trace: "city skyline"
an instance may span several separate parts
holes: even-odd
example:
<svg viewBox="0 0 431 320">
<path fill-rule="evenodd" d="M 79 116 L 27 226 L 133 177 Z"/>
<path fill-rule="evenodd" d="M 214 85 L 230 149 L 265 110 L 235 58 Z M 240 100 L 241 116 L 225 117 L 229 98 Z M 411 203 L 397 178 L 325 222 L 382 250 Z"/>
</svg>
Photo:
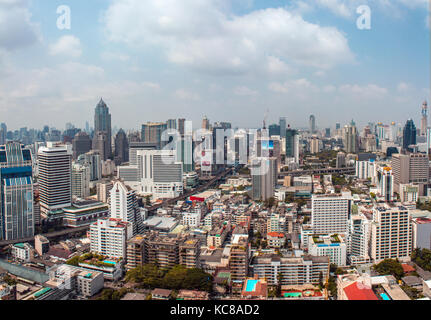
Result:
<svg viewBox="0 0 431 320">
<path fill-rule="evenodd" d="M 83 129 L 87 121 L 92 123 L 94 108 L 102 96 L 112 115 L 112 127 L 140 130 L 141 125 L 149 121 L 157 122 L 172 118 L 187 118 L 198 125 L 205 114 L 213 122 L 227 119 L 236 127 L 255 128 L 260 126 L 265 115 L 265 110 L 269 110 L 267 125 L 278 122 L 278 117 L 285 116 L 292 127 L 307 127 L 309 114 L 315 115 L 317 128 L 333 127 L 336 121 L 346 125 L 353 118 L 360 128 L 372 118 L 387 123 L 394 121 L 402 125 L 411 117 L 419 128 L 421 103 L 429 98 L 429 30 L 427 0 L 408 1 L 395 0 L 389 4 L 385 1 L 264 1 L 208 1 L 203 4 L 193 1 L 184 1 L 181 5 L 172 1 L 130 1 L 116 0 L 109 3 L 95 1 L 90 4 L 83 2 L 9 0 L 0 4 L 0 15 L 9 12 L 5 27 L 8 33 L 0 33 L 0 108 L 2 119 L 11 128 L 50 126 L 60 128 L 68 121 Z M 371 30 L 358 30 L 356 8 L 362 4 L 369 4 L 371 11 Z M 62 5 L 70 6 L 71 30 L 57 29 L 57 8 Z M 149 18 L 142 21 L 126 17 L 145 14 Z M 266 38 L 264 33 L 271 33 L 272 37 Z M 242 117 L 245 111 L 251 116 Z"/>
</svg>

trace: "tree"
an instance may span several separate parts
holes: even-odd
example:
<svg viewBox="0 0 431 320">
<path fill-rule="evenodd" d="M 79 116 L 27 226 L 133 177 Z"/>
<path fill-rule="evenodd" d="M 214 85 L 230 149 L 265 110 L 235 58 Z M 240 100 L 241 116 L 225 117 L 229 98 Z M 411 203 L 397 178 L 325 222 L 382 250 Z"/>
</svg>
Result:
<svg viewBox="0 0 431 320">
<path fill-rule="evenodd" d="M 378 264 L 373 266 L 373 269 L 381 275 L 392 275 L 399 280 L 400 280 L 404 273 L 401 263 L 400 264 L 398 260 L 390 259 L 386 259 L 384 260 Z"/>
</svg>

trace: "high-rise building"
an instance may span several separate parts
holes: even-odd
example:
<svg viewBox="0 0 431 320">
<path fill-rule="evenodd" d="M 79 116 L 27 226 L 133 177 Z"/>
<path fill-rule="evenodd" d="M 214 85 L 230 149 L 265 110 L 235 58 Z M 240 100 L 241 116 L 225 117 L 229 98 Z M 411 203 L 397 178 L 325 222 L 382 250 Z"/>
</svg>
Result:
<svg viewBox="0 0 431 320">
<path fill-rule="evenodd" d="M 280 136 L 281 138 L 285 138 L 286 136 L 286 129 L 287 121 L 285 117 L 280 117 L 279 121 L 280 131 Z"/>
<path fill-rule="evenodd" d="M 71 205 L 72 199 L 71 181 L 72 163 L 72 146 L 59 144 L 58 143 L 48 142 L 46 147 L 40 147 L 38 151 L 39 173 L 39 177 L 38 181 L 39 185 L 41 212 L 46 213 L 50 211 L 54 211 Z"/>
<path fill-rule="evenodd" d="M 370 263 L 370 258 L 369 251 L 370 253 L 371 230 L 371 222 L 362 214 L 357 215 L 353 215 L 349 221 L 349 227 L 347 241 L 347 251 L 350 263 L 355 264 Z"/>
<path fill-rule="evenodd" d="M 179 120 L 178 118 L 178 130 L 181 136 L 183 136 L 185 132 L 185 124 L 186 120 L 184 118 L 180 118 Z"/>
<path fill-rule="evenodd" d="M 86 132 L 81 131 L 75 135 L 72 145 L 73 145 L 73 159 L 77 160 L 79 156 L 86 153 L 90 151 L 92 147 L 92 142 L 90 138 Z"/>
<path fill-rule="evenodd" d="M 274 196 L 274 190 L 276 185 L 277 177 L 277 171 L 276 158 L 272 157 L 268 158 L 259 157 L 252 160 L 251 172 L 252 180 L 252 198 L 255 200 L 261 200 L 265 201 Z"/>
<path fill-rule="evenodd" d="M 142 125 L 141 136 L 141 138 L 142 142 L 155 144 L 157 149 L 162 149 L 167 143 L 167 141 L 162 141 L 162 135 L 167 129 L 167 123 L 153 123 L 149 122 L 147 123 Z"/>
<path fill-rule="evenodd" d="M 116 164 L 119 165 L 122 163 L 130 161 L 129 160 L 129 146 L 127 136 L 123 129 L 120 129 L 117 134 L 115 140 L 115 157 L 114 159 Z"/>
<path fill-rule="evenodd" d="M 297 131 L 293 129 L 290 128 L 290 125 L 289 127 L 286 131 L 286 137 L 285 135 L 286 143 L 286 157 L 289 158 L 293 158 L 296 163 L 300 162 L 299 161 L 299 136 Z"/>
<path fill-rule="evenodd" d="M 207 117 L 205 115 L 202 122 L 202 129 L 204 129 L 209 130 L 210 126 L 210 123 Z"/>
<path fill-rule="evenodd" d="M 316 120 L 314 115 L 310 115 L 309 120 L 309 129 L 311 134 L 314 134 L 316 131 Z"/>
<path fill-rule="evenodd" d="M 380 196 L 382 196 L 386 202 L 392 202 L 394 199 L 394 177 L 392 173 L 392 168 L 385 166 L 380 166 L 377 170 L 378 191 Z"/>
<path fill-rule="evenodd" d="M 313 194 L 312 199 L 312 207 L 311 222 L 314 235 L 315 234 L 329 234 L 338 233 L 347 234 L 348 228 L 348 219 L 350 218 L 351 214 L 352 197 L 350 192 L 343 192 L 342 194 L 328 195 L 323 195 Z"/>
<path fill-rule="evenodd" d="M 231 273 L 231 280 L 236 284 L 242 287 L 242 284 L 245 280 L 248 275 L 249 261 L 249 246 L 248 237 L 240 234 L 233 235 L 229 261 L 229 265 Z"/>
<path fill-rule="evenodd" d="M 339 152 L 337 153 L 336 162 L 336 168 L 341 168 L 346 166 L 346 154 L 343 152 Z"/>
<path fill-rule="evenodd" d="M 401 206 L 397 207 L 392 205 L 384 204 L 374 208 L 373 211 L 373 219 L 371 231 L 371 256 L 376 264 L 385 259 L 407 259 L 410 257 L 412 250 L 412 225 L 410 213 L 406 208 Z"/>
<path fill-rule="evenodd" d="M 313 135 L 310 140 L 310 153 L 313 154 L 319 153 L 321 149 L 321 140 L 315 135 Z"/>
<path fill-rule="evenodd" d="M 270 138 L 272 136 L 279 136 L 281 131 L 280 128 L 280 126 L 276 124 L 272 124 L 268 127 L 269 133 Z"/>
<path fill-rule="evenodd" d="M 110 192 L 110 212 L 111 218 L 120 220 L 131 224 L 133 236 L 143 231 L 142 219 L 137 200 L 136 193 L 121 182 L 117 181 L 114 185 Z"/>
<path fill-rule="evenodd" d="M 0 126 L 0 145 L 4 145 L 6 143 L 7 133 L 7 127 L 5 123 L 1 123 Z"/>
<path fill-rule="evenodd" d="M 408 119 L 404 127 L 403 132 L 403 149 L 408 150 L 410 145 L 416 145 L 416 141 L 417 131 L 416 127 L 412 119 Z"/>
<path fill-rule="evenodd" d="M 167 129 L 177 129 L 177 123 L 176 119 L 168 119 L 167 122 Z"/>
<path fill-rule="evenodd" d="M 97 200 L 104 203 L 108 203 L 108 200 L 110 196 L 110 191 L 111 191 L 113 187 L 113 183 L 111 182 L 101 182 L 103 183 L 99 183 L 96 185 L 97 193 Z"/>
<path fill-rule="evenodd" d="M 126 244 L 128 239 L 132 238 L 132 228 L 131 224 L 120 219 L 110 218 L 104 218 L 98 220 L 92 224 L 91 224 L 89 233 L 90 243 L 90 251 L 96 253 L 115 259 L 119 259 L 121 258 L 125 260 L 127 256 Z"/>
<path fill-rule="evenodd" d="M 92 142 L 92 148 L 93 150 L 98 152 L 101 157 L 101 160 L 104 161 L 108 160 L 110 156 L 110 147 L 109 138 L 106 132 L 104 131 L 99 131 L 97 132 L 96 132 Z"/>
<path fill-rule="evenodd" d="M 90 170 L 89 166 L 79 164 L 75 163 L 72 167 L 72 196 L 77 198 L 84 199 L 90 196 Z"/>
<path fill-rule="evenodd" d="M 182 194 L 183 190 L 183 166 L 182 162 L 177 162 L 176 150 L 140 150 L 137 154 L 138 160 L 140 188 L 140 192 L 148 194 L 152 194 L 154 199 L 175 198 Z"/>
<path fill-rule="evenodd" d="M 414 153 L 409 154 L 392 154 L 392 168 L 394 176 L 394 188 L 395 192 L 399 193 L 400 184 L 408 184 L 412 183 L 416 184 L 420 186 L 420 195 L 425 195 L 425 190 L 424 186 L 428 183 L 429 177 L 429 162 L 427 154 Z"/>
<path fill-rule="evenodd" d="M 366 180 L 373 177 L 374 173 L 375 162 L 372 158 L 368 161 L 356 161 L 356 176 L 361 180 Z"/>
<path fill-rule="evenodd" d="M 32 160 L 31 151 L 18 143 L 10 143 L 0 146 L 0 240 L 14 240 L 32 237 L 34 233 L 33 189 L 32 166 Z"/>
<path fill-rule="evenodd" d="M 358 140 L 358 134 L 356 126 L 353 120 L 352 120 L 350 124 L 345 126 L 344 129 L 343 144 L 344 142 L 345 151 L 348 153 L 358 153 L 359 149 Z"/>
<path fill-rule="evenodd" d="M 97 181 L 101 179 L 102 175 L 102 168 L 100 155 L 98 151 L 90 151 L 78 157 L 77 161 L 75 162 L 77 163 L 88 166 L 90 169 L 90 181 Z"/>
<path fill-rule="evenodd" d="M 112 143 L 111 124 L 111 114 L 109 113 L 109 109 L 102 98 L 95 108 L 95 119 L 94 130 L 96 135 L 99 132 L 106 132 L 106 153 L 107 157 L 102 160 L 105 160 L 111 158 L 112 152 L 111 148 Z M 106 155 L 101 153 L 102 157 Z"/>
<path fill-rule="evenodd" d="M 421 123 L 421 130 L 420 132 L 421 136 L 426 136 L 426 134 L 428 126 L 428 108 L 427 101 L 424 101 L 422 105 L 422 109 L 421 114 L 422 114 Z"/>
</svg>

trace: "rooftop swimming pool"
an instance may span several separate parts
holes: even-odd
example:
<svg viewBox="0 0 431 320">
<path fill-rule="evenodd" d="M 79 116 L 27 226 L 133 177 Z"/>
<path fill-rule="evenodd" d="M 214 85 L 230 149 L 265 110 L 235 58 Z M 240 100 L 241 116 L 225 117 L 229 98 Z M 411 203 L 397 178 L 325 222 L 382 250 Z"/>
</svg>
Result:
<svg viewBox="0 0 431 320">
<path fill-rule="evenodd" d="M 257 283 L 260 281 L 258 280 L 247 280 L 246 291 L 247 292 L 251 292 L 255 291 Z"/>
<path fill-rule="evenodd" d="M 104 260 L 103 262 L 109 264 L 116 265 L 116 262 L 108 260 Z"/>
<path fill-rule="evenodd" d="M 381 293 L 380 295 L 383 300 L 391 300 L 387 294 L 385 293 Z"/>
</svg>

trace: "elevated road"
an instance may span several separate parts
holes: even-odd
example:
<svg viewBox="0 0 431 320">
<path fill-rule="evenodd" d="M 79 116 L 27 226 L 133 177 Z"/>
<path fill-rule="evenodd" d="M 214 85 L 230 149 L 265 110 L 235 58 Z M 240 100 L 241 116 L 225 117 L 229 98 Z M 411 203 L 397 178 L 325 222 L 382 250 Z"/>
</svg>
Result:
<svg viewBox="0 0 431 320">
<path fill-rule="evenodd" d="M 232 173 L 233 169 L 234 168 L 230 168 L 216 176 L 210 179 L 209 181 L 202 185 L 192 190 L 185 193 L 178 197 L 164 200 L 163 202 L 153 206 L 147 208 L 149 212 L 153 212 L 158 209 L 161 208 L 166 205 L 170 205 L 174 204 L 178 201 L 183 201 L 187 199 L 189 197 L 197 193 L 203 192 L 215 183 L 224 178 L 228 175 Z"/>
<path fill-rule="evenodd" d="M 298 177 L 296 176 L 309 175 L 317 175 L 338 174 L 344 174 L 348 175 L 351 174 L 355 174 L 356 170 L 355 167 L 348 167 L 344 168 L 323 168 L 307 170 L 297 170 L 293 171 L 281 172 L 279 173 L 279 177 L 291 176 Z"/>
<path fill-rule="evenodd" d="M 43 234 L 41 234 L 49 240 L 51 240 L 68 235 L 71 235 L 81 233 L 88 230 L 90 226 L 81 226 L 83 227 L 64 229 L 66 230 L 61 230 Z M 16 240 L 8 240 L 0 241 L 0 247 L 6 246 L 12 244 L 27 242 L 31 242 L 34 241 L 34 237 L 30 237 L 32 238 L 28 238 Z"/>
</svg>

